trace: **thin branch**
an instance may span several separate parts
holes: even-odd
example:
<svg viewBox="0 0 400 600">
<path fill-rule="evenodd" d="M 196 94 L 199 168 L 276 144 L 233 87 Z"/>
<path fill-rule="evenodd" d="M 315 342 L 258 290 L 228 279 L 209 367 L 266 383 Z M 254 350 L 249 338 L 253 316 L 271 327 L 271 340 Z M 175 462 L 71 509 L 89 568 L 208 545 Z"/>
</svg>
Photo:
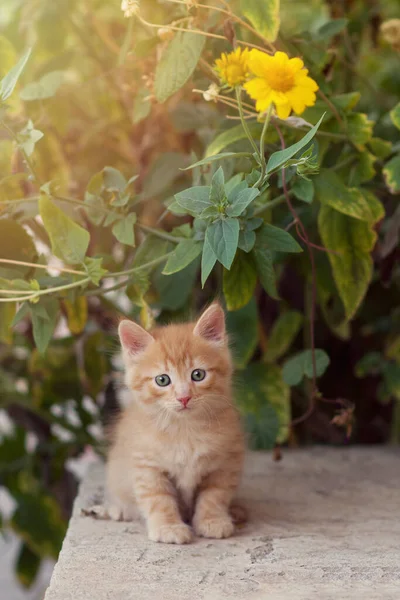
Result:
<svg viewBox="0 0 400 600">
<path fill-rule="evenodd" d="M 315 346 L 315 325 L 316 303 L 317 286 L 315 261 L 311 243 L 309 239 L 308 234 L 302 222 L 292 204 L 287 187 L 285 170 L 283 167 L 282 172 L 282 184 L 287 205 L 296 223 L 296 228 L 302 235 L 301 239 L 303 240 L 307 247 L 311 264 L 312 282 L 310 321 L 310 338 L 312 361 L 312 380 L 309 401 L 309 406 L 305 413 L 296 419 L 291 421 L 291 427 L 306 420 L 314 412 L 317 398 L 319 394 L 317 386 L 317 376 Z M 282 150 L 285 149 L 285 142 L 281 131 L 278 125 L 274 121 L 274 125 L 280 138 Z"/>
<path fill-rule="evenodd" d="M 16 260 L 0 258 L 0 263 L 11 264 L 31 267 L 48 270 L 49 269 L 55 269 L 61 272 L 64 272 L 72 274 L 81 275 L 86 275 L 85 272 L 67 268 L 63 267 L 45 265 Z"/>
<path fill-rule="evenodd" d="M 195 7 L 210 10 L 214 10 L 215 12 L 219 12 L 226 15 L 235 21 L 243 27 L 249 30 L 256 36 L 262 40 L 270 49 L 270 50 L 275 51 L 274 46 L 261 34 L 250 25 L 231 11 L 228 3 L 222 2 L 228 9 L 224 9 L 214 6 L 201 4 L 196 2 Z M 179 4 L 183 4 L 187 6 L 186 0 L 166 0 L 169 2 Z"/>
</svg>

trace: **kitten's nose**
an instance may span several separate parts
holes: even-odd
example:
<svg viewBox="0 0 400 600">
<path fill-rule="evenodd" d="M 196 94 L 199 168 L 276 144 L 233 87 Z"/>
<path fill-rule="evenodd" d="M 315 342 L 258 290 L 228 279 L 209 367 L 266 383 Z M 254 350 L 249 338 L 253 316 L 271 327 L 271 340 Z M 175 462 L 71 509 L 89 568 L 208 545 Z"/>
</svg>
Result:
<svg viewBox="0 0 400 600">
<path fill-rule="evenodd" d="M 191 396 L 186 396 L 184 397 L 178 398 L 178 401 L 182 404 L 185 409 L 187 405 L 191 398 Z"/>
</svg>

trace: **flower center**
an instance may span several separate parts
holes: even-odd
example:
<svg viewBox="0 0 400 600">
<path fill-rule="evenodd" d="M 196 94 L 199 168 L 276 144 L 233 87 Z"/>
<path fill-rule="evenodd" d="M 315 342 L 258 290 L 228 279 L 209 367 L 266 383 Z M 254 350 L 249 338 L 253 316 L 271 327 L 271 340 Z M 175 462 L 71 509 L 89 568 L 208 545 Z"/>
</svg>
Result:
<svg viewBox="0 0 400 600">
<path fill-rule="evenodd" d="M 292 89 L 294 85 L 294 78 L 293 73 L 289 70 L 280 68 L 278 69 L 271 69 L 267 74 L 267 80 L 271 88 L 275 91 L 281 92 L 285 93 Z"/>
</svg>

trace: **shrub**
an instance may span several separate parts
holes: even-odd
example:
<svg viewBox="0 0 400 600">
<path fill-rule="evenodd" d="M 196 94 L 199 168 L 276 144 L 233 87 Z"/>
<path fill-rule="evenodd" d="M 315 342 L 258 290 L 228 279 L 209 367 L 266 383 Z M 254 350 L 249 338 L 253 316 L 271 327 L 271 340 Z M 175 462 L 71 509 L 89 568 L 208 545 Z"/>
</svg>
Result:
<svg viewBox="0 0 400 600">
<path fill-rule="evenodd" d="M 398 441 L 400 437 L 400 335 L 398 246 L 400 174 L 399 31 L 395 1 L 371 5 L 360 0 L 345 5 L 316 1 L 291 3 L 268 0 L 199 3 L 189 0 L 124 0 L 121 5 L 104 0 L 25 3 L 3 0 L 0 41 L 1 111 L 0 248 L 0 351 L 1 406 L 11 421 L 11 430 L 3 435 L 0 447 L 1 482 L 17 502 L 9 524 L 23 539 L 15 569 L 24 585 L 32 583 L 43 556 L 57 557 L 76 488 L 69 464 L 89 446 L 99 448 L 99 424 L 107 408 L 115 407 L 119 372 L 111 357 L 116 348 L 115 327 L 119 314 L 138 319 L 145 327 L 188 317 L 217 295 L 225 304 L 238 372 L 238 398 L 256 449 L 315 441 L 333 443 Z M 309 72 L 307 78 L 298 61 L 288 63 L 286 56 L 302 58 Z M 266 82 L 280 93 L 266 98 Z M 292 95 L 288 92 L 296 79 L 298 87 Z"/>
</svg>

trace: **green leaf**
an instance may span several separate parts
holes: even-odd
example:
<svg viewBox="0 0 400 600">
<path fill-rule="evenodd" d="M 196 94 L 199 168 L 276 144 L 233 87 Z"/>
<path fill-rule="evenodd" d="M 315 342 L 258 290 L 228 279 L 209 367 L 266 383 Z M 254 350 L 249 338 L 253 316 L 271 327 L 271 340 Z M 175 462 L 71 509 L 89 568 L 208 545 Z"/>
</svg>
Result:
<svg viewBox="0 0 400 600">
<path fill-rule="evenodd" d="M 168 202 L 168 199 L 165 203 L 165 205 L 171 213 L 177 216 L 184 216 L 188 214 L 187 210 L 182 208 L 178 203 L 176 200 L 172 200 L 172 202 L 170 198 Z"/>
<path fill-rule="evenodd" d="M 156 97 L 159 102 L 164 102 L 184 85 L 191 75 L 196 67 L 205 43 L 205 37 L 200 35 L 187 32 L 178 32 L 163 54 L 156 68 L 154 89 Z"/>
<path fill-rule="evenodd" d="M 84 263 L 87 274 L 95 285 L 99 285 L 101 279 L 108 271 L 102 267 L 103 258 L 98 258 L 86 257 Z"/>
<path fill-rule="evenodd" d="M 367 203 L 372 216 L 370 224 L 374 224 L 380 221 L 384 218 L 385 214 L 385 210 L 383 205 L 381 201 L 376 197 L 372 191 L 362 188 L 361 190 L 365 200 Z"/>
<path fill-rule="evenodd" d="M 239 230 L 239 220 L 232 218 L 227 218 L 216 221 L 207 227 L 205 239 L 207 240 L 217 258 L 225 268 L 229 270 L 233 262 L 238 244 Z"/>
<path fill-rule="evenodd" d="M 244 157 L 251 158 L 252 154 L 248 152 L 226 152 L 207 157 L 190 165 L 182 170 L 188 170 L 200 166 L 212 163 L 213 162 L 228 158 L 240 157 Z"/>
<path fill-rule="evenodd" d="M 247 207 L 254 199 L 260 195 L 259 189 L 255 188 L 248 188 L 240 191 L 233 201 L 228 206 L 226 210 L 227 215 L 231 217 L 237 217 L 241 215 Z"/>
<path fill-rule="evenodd" d="M 397 128 L 398 129 L 400 129 L 400 101 L 390 112 L 390 117 L 393 123 Z"/>
<path fill-rule="evenodd" d="M 21 130 L 18 134 L 18 144 L 25 153 L 30 157 L 33 152 L 36 144 L 44 135 L 42 131 L 35 129 L 31 120 L 29 120 L 25 128 Z"/>
<path fill-rule="evenodd" d="M 272 255 L 270 251 L 264 248 L 255 246 L 253 250 L 253 256 L 254 256 L 258 274 L 261 284 L 266 292 L 273 298 L 279 300 L 279 295 L 276 286 L 276 278 L 273 265 Z"/>
<path fill-rule="evenodd" d="M 304 321 L 303 315 L 297 311 L 288 311 L 279 316 L 279 317 L 275 322 L 268 339 L 268 344 L 266 353 L 264 355 L 265 360 L 269 362 L 274 362 L 283 356 L 288 350 L 295 339 Z"/>
<path fill-rule="evenodd" d="M 193 239 L 189 239 L 179 243 L 173 253 L 169 258 L 162 272 L 164 275 L 170 275 L 183 269 L 199 256 L 202 251 L 202 243 Z"/>
<path fill-rule="evenodd" d="M 0 97 L 3 102 L 7 100 L 11 95 L 19 78 L 22 73 L 29 58 L 31 53 L 31 49 L 28 49 L 22 56 L 16 65 L 5 75 L 0 84 Z"/>
<path fill-rule="evenodd" d="M 182 176 L 181 167 L 186 165 L 188 161 L 187 156 L 178 152 L 163 152 L 155 160 L 146 176 L 141 196 L 144 199 L 154 198 L 156 196 L 161 195 L 165 196 L 165 192 L 178 177 Z"/>
<path fill-rule="evenodd" d="M 83 355 L 83 369 L 85 376 L 85 384 L 87 387 L 87 392 L 95 399 L 104 388 L 105 380 L 109 371 L 110 366 L 107 357 L 107 348 L 105 334 L 101 331 L 97 331 L 88 335 L 89 331 L 83 338 L 83 347 L 81 351 Z"/>
<path fill-rule="evenodd" d="M 241 124 L 222 132 L 216 137 L 207 148 L 205 154 L 204 158 L 208 158 L 212 156 L 217 155 L 225 148 L 235 142 L 248 139 L 246 133 Z M 257 139 L 260 137 L 262 130 L 262 125 L 258 123 L 249 123 L 248 127 L 253 138 Z"/>
<path fill-rule="evenodd" d="M 133 124 L 138 124 L 143 120 L 150 114 L 151 110 L 151 103 L 149 91 L 146 89 L 140 89 L 137 94 L 134 100 L 132 118 Z"/>
<path fill-rule="evenodd" d="M 351 111 L 359 102 L 361 97 L 361 93 L 359 91 L 350 92 L 336 95 L 330 98 L 334 105 L 339 109 L 345 112 Z"/>
<path fill-rule="evenodd" d="M 12 324 L 14 321 L 16 314 L 16 307 L 15 303 L 9 302 L 11 303 L 0 303 L 0 342 L 7 344 L 11 344 L 13 340 Z"/>
<path fill-rule="evenodd" d="M 13 530 L 28 544 L 30 549 L 41 557 L 50 557 L 57 559 L 66 531 L 66 524 L 62 517 L 60 508 L 55 499 L 42 491 L 38 494 L 18 492 L 17 499 L 17 508 L 11 520 L 10 524 Z"/>
<path fill-rule="evenodd" d="M 233 347 L 233 357 L 236 368 L 243 369 L 248 364 L 256 349 L 258 341 L 258 326 L 257 303 L 253 296 L 248 304 L 239 310 L 228 312 L 226 316 L 226 322 L 229 339 L 232 343 Z"/>
<path fill-rule="evenodd" d="M 225 192 L 228 197 L 231 192 L 241 183 L 243 178 L 243 174 L 241 173 L 237 173 L 237 174 L 230 178 L 225 184 Z"/>
<path fill-rule="evenodd" d="M 212 204 L 217 206 L 225 200 L 226 196 L 224 184 L 224 173 L 222 167 L 219 167 L 212 177 L 211 184 L 210 194 L 209 199 Z"/>
<path fill-rule="evenodd" d="M 313 371 L 312 350 L 306 350 L 297 354 L 285 362 L 282 373 L 284 382 L 291 386 L 299 385 L 305 376 L 311 379 L 313 376 Z M 323 375 L 330 363 L 329 357 L 324 350 L 316 349 L 315 351 L 316 367 L 316 376 L 319 377 Z"/>
<path fill-rule="evenodd" d="M 284 382 L 281 369 L 276 366 L 269 365 L 267 374 L 264 378 L 264 381 L 262 386 L 265 390 L 265 395 L 277 414 L 279 425 L 279 429 L 276 438 L 276 443 L 282 444 L 288 440 L 290 430 L 291 414 L 290 390 L 289 386 Z"/>
<path fill-rule="evenodd" d="M 250 444 L 250 448 L 254 450 L 271 450 L 276 444 L 279 432 L 279 421 L 277 413 L 272 404 L 266 404 L 257 408 L 255 412 L 249 412 L 245 414 L 245 427 L 248 439 Z M 248 388 L 245 390 L 246 398 L 251 400 L 258 391 L 258 387 L 254 383 L 252 391 Z"/>
<path fill-rule="evenodd" d="M 239 248 L 245 252 L 250 252 L 253 248 L 255 244 L 256 239 L 256 235 L 254 231 L 240 231 L 239 234 L 238 248 Z"/>
<path fill-rule="evenodd" d="M 313 37 L 318 41 L 328 41 L 334 36 L 341 32 L 346 28 L 348 23 L 348 19 L 342 18 L 336 18 L 338 19 L 333 19 L 323 24 L 316 32 Z"/>
<path fill-rule="evenodd" d="M 34 582 L 38 573 L 41 562 L 41 557 L 26 544 L 22 542 L 15 566 L 15 570 L 18 580 L 25 588 L 29 588 Z"/>
<path fill-rule="evenodd" d="M 267 174 L 270 174 L 278 169 L 284 165 L 288 160 L 292 158 L 311 141 L 317 132 L 320 125 L 324 117 L 325 113 L 324 113 L 315 126 L 311 128 L 309 132 L 298 142 L 291 146 L 283 150 L 273 153 L 270 157 L 267 164 Z"/>
<path fill-rule="evenodd" d="M 32 304 L 30 308 L 32 320 L 33 331 L 33 335 L 36 346 L 41 354 L 44 354 L 51 339 L 58 319 L 59 305 L 58 301 L 54 298 L 42 298 L 39 304 Z M 45 313 L 43 316 L 43 309 Z"/>
<path fill-rule="evenodd" d="M 240 5 L 242 13 L 251 23 L 258 33 L 265 37 L 270 42 L 274 42 L 276 39 L 279 31 L 280 23 L 280 0 L 241 0 Z"/>
<path fill-rule="evenodd" d="M 136 222 L 137 218 L 136 213 L 130 213 L 125 215 L 118 221 L 113 225 L 112 230 L 113 234 L 120 243 L 132 246 L 135 246 L 135 235 L 134 226 Z"/>
<path fill-rule="evenodd" d="M 27 85 L 21 90 L 20 95 L 21 99 L 25 101 L 43 100 L 54 96 L 59 88 L 64 82 L 66 78 L 66 72 L 57 70 L 48 73 L 41 77 L 37 82 L 33 82 Z"/>
<path fill-rule="evenodd" d="M 400 155 L 397 155 L 387 162 L 383 169 L 383 173 L 385 180 L 387 186 L 392 194 L 396 194 L 400 192 Z"/>
<path fill-rule="evenodd" d="M 18 323 L 28 315 L 30 314 L 30 305 L 28 302 L 24 302 L 20 307 L 15 315 L 13 320 L 10 325 L 11 328 L 15 327 Z"/>
<path fill-rule="evenodd" d="M 242 374 L 243 381 L 236 399 L 238 405 L 245 417 L 252 446 L 259 449 L 265 449 L 272 448 L 277 442 L 282 443 L 287 439 L 291 417 L 290 398 L 290 389 L 283 380 L 280 368 L 272 365 L 265 369 L 265 364 L 252 362 Z"/>
<path fill-rule="evenodd" d="M 159 296 L 159 306 L 164 309 L 174 311 L 183 307 L 193 291 L 194 284 L 197 277 L 199 265 L 200 261 L 196 259 L 183 269 L 168 276 L 162 274 L 161 269 L 157 271 L 154 280 L 154 284 Z"/>
<path fill-rule="evenodd" d="M 352 169 L 350 182 L 352 186 L 357 186 L 368 181 L 372 179 L 376 173 L 374 165 L 377 159 L 374 155 L 367 151 L 364 151 L 359 154 L 357 163 L 353 169 Z"/>
<path fill-rule="evenodd" d="M 163 256 L 168 252 L 172 245 L 171 243 L 154 235 L 149 234 L 136 251 L 133 263 L 133 267 L 140 267 L 145 264 L 153 261 Z M 152 267 L 149 269 L 144 269 L 143 272 L 149 272 L 154 268 Z"/>
<path fill-rule="evenodd" d="M 212 270 L 214 266 L 217 261 L 217 258 L 215 254 L 211 245 L 206 237 L 204 241 L 202 256 L 201 269 L 201 277 L 202 287 L 204 287 L 206 281 Z"/>
<path fill-rule="evenodd" d="M 228 311 L 235 311 L 247 305 L 252 297 L 254 292 L 257 280 L 257 272 L 253 257 L 239 250 L 236 254 L 235 259 L 229 271 L 224 268 L 223 277 L 223 291 Z"/>
<path fill-rule="evenodd" d="M 307 203 L 311 203 L 313 199 L 314 195 L 314 186 L 313 181 L 298 177 L 295 181 L 291 188 L 293 193 L 296 198 L 303 201 Z"/>
<path fill-rule="evenodd" d="M 4 35 L 0 35 L 0 77 L 4 76 L 15 64 L 17 60 L 17 56 L 16 51 L 12 42 Z"/>
<path fill-rule="evenodd" d="M 26 231 L 15 219 L 0 218 L 0 258 L 28 262 L 36 262 L 37 258 L 37 252 L 31 236 Z M 11 279 L 24 277 L 32 271 L 33 268 L 20 265 L 8 265 L 0 263 L 1 274 L 7 278 Z M 22 289 L 23 284 L 19 289 Z"/>
<path fill-rule="evenodd" d="M 79 335 L 84 330 L 88 317 L 88 313 L 87 296 L 76 296 L 73 301 L 68 300 L 64 300 L 63 303 L 66 313 L 68 327 L 71 333 L 75 335 Z"/>
<path fill-rule="evenodd" d="M 72 264 L 82 263 L 89 245 L 90 237 L 89 233 L 69 217 L 57 206 L 52 201 L 47 195 L 41 194 L 39 201 L 39 211 L 45 228 L 50 238 L 53 254 L 67 263 Z"/>
<path fill-rule="evenodd" d="M 193 216 L 198 216 L 206 209 L 213 205 L 210 201 L 210 186 L 194 186 L 176 194 L 175 199 L 179 206 Z"/>
<path fill-rule="evenodd" d="M 357 188 L 348 188 L 335 172 L 325 169 L 314 179 L 314 183 L 317 196 L 322 205 L 329 206 L 346 215 L 365 221 L 373 221 L 374 219 L 369 206 L 361 190 Z"/>
<path fill-rule="evenodd" d="M 369 146 L 373 154 L 374 155 L 379 158 L 386 158 L 391 155 L 392 149 L 392 144 L 391 142 L 377 137 L 373 137 L 369 142 Z"/>
<path fill-rule="evenodd" d="M 265 249 L 266 250 L 283 252 L 288 253 L 295 253 L 302 252 L 302 249 L 293 237 L 289 233 L 282 229 L 266 223 L 256 232 L 256 246 L 257 250 Z"/>
<path fill-rule="evenodd" d="M 96 225 L 100 225 L 104 221 L 105 211 L 100 209 L 105 207 L 104 201 L 101 197 L 92 194 L 86 191 L 84 201 L 84 207 L 91 222 Z M 118 214 L 115 214 L 116 218 L 118 218 Z"/>
<path fill-rule="evenodd" d="M 117 192 L 122 193 L 125 189 L 127 185 L 126 180 L 124 176 L 119 170 L 115 168 L 110 166 L 106 166 L 102 171 L 103 175 L 103 179 L 102 186 L 104 190 L 111 192 Z"/>
<path fill-rule="evenodd" d="M 145 304 L 144 296 L 150 287 L 151 282 L 146 272 L 144 271 L 140 271 L 134 273 L 132 277 L 132 283 L 127 287 L 126 291 L 127 297 L 135 304 L 143 308 Z"/>
<path fill-rule="evenodd" d="M 368 223 L 349 217 L 327 206 L 322 206 L 319 213 L 318 222 L 319 232 L 324 245 L 327 249 L 335 251 L 328 253 L 336 286 L 343 303 L 347 319 L 352 319 L 363 299 L 367 291 L 372 275 L 372 260 L 370 254 L 376 240 L 376 235 Z"/>
<path fill-rule="evenodd" d="M 363 113 L 353 113 L 348 115 L 347 120 L 347 133 L 349 138 L 360 151 L 365 149 L 365 144 L 371 141 L 373 130 L 374 122 L 368 119 L 367 115 Z M 332 132 L 340 133 L 341 129 L 336 121 L 332 123 Z"/>
<path fill-rule="evenodd" d="M 385 359 L 383 355 L 378 352 L 368 352 L 356 363 L 354 372 L 357 378 L 362 378 L 372 374 L 375 375 L 381 373 L 383 368 L 385 364 Z"/>
</svg>

